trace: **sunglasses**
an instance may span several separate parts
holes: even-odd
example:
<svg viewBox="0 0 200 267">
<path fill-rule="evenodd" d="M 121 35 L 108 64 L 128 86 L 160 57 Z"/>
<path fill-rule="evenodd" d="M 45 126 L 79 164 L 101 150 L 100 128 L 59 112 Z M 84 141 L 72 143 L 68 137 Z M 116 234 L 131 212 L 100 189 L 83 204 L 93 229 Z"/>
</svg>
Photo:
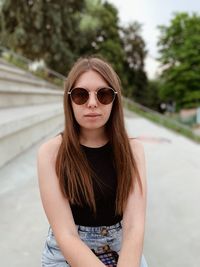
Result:
<svg viewBox="0 0 200 267">
<path fill-rule="evenodd" d="M 106 105 L 112 103 L 114 100 L 117 93 L 115 90 L 109 87 L 102 87 L 104 88 L 99 88 L 95 93 L 99 102 L 102 104 Z M 91 93 L 90 91 L 84 88 L 78 87 L 77 88 L 73 88 L 70 92 L 67 93 L 70 95 L 73 102 L 78 105 L 82 105 L 86 103 L 88 101 L 90 93 Z"/>
</svg>

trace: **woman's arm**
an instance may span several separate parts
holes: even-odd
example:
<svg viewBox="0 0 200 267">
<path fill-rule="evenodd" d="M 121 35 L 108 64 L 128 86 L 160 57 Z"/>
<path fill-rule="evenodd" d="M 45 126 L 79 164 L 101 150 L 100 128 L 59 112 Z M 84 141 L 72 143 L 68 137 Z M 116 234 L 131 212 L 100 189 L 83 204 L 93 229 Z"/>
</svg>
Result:
<svg viewBox="0 0 200 267">
<path fill-rule="evenodd" d="M 144 150 L 143 146 L 140 141 L 135 140 L 131 140 L 131 147 L 133 152 L 136 157 L 137 162 L 139 171 L 142 181 L 143 194 L 141 194 L 140 189 L 138 182 L 136 182 L 134 192 L 130 193 L 126 207 L 123 216 L 123 232 L 122 245 L 117 266 L 120 267 L 139 267 L 141 259 L 143 249 L 144 231 L 145 224 L 146 202 L 146 171 Z"/>
<path fill-rule="evenodd" d="M 58 178 L 55 171 L 55 162 L 58 149 L 60 144 L 57 137 L 40 146 L 37 156 L 37 163 L 39 186 L 41 198 L 45 213 L 51 226 L 57 242 L 61 250 L 63 255 L 70 266 L 77 267 L 106 267 L 95 255 L 90 249 L 79 237 L 68 200 L 64 198 L 60 190 L 59 185 Z"/>
</svg>

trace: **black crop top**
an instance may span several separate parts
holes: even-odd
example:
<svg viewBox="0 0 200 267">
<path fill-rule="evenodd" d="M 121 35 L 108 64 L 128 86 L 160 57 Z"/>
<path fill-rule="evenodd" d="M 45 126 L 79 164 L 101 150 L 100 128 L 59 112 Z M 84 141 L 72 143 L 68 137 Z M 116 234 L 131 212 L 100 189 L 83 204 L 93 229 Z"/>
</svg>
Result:
<svg viewBox="0 0 200 267">
<path fill-rule="evenodd" d="M 96 148 L 87 147 L 81 144 L 81 148 L 85 154 L 88 160 L 90 165 L 97 175 L 99 180 L 101 181 L 101 187 L 96 181 L 93 177 L 93 184 L 97 211 L 96 218 L 93 214 L 89 206 L 86 204 L 82 207 L 78 205 L 70 204 L 75 223 L 75 224 L 79 225 L 90 226 L 100 226 L 105 225 L 107 226 L 112 225 L 122 220 L 122 216 L 119 215 L 115 216 L 115 202 L 117 181 L 116 178 L 116 172 L 113 165 L 112 148 L 109 142 L 103 146 Z"/>
</svg>

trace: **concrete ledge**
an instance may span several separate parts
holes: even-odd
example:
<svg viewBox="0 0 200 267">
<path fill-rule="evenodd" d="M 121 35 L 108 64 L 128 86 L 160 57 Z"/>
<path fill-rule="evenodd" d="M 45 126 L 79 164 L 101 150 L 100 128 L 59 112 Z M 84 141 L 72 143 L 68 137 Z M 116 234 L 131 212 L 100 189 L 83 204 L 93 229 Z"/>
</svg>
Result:
<svg viewBox="0 0 200 267">
<path fill-rule="evenodd" d="M 2 82 L 1 80 L 0 89 L 0 108 L 16 107 L 26 105 L 40 104 L 44 103 L 53 102 L 63 102 L 63 90 L 57 90 L 53 89 L 43 88 L 36 87 L 32 85 L 22 84 L 16 83 L 15 85 L 12 81 Z"/>
<path fill-rule="evenodd" d="M 44 105 L 40 106 L 24 107 L 12 109 L 4 110 L 0 110 L 0 144 L 1 148 L 0 163 L 0 167 L 1 167 L 18 155 L 22 153 L 26 149 L 36 143 L 42 138 L 48 135 L 50 131 L 63 126 L 64 122 L 63 111 L 62 107 L 60 103 Z"/>
<path fill-rule="evenodd" d="M 63 127 L 64 122 L 63 109 L 63 89 L 48 82 L 24 70 L 20 69 L 15 66 L 8 64 L 1 59 L 0 62 L 0 145 L 1 149 L 0 160 L 0 168 L 4 166 L 22 153 L 34 144 L 35 144 L 51 132 L 58 128 Z"/>
<path fill-rule="evenodd" d="M 14 65 L 8 63 L 1 60 L 0 61 L 0 70 L 2 74 L 3 72 L 17 74 L 20 76 L 23 76 L 30 77 L 34 79 L 41 80 L 43 80 L 36 76 L 35 76 L 31 73 L 22 69 L 18 68 Z"/>
<path fill-rule="evenodd" d="M 16 66 L 9 63 L 1 59 L 0 60 L 0 80 L 5 81 L 11 81 L 15 83 L 17 82 L 20 83 L 31 84 L 35 86 L 51 88 L 52 89 L 60 89 L 60 87 L 53 84 L 37 76 L 32 73 L 22 69 L 16 67 Z"/>
<path fill-rule="evenodd" d="M 34 79 L 24 76 L 19 76 L 19 74 L 15 74 L 1 71 L 0 74 L 0 80 L 5 81 L 11 81 L 15 83 L 25 83 L 25 84 L 37 86 L 41 87 L 46 87 L 55 89 L 55 88 L 59 89 L 61 88 L 53 85 L 53 84 L 46 82 L 48 81 L 38 79 Z"/>
</svg>

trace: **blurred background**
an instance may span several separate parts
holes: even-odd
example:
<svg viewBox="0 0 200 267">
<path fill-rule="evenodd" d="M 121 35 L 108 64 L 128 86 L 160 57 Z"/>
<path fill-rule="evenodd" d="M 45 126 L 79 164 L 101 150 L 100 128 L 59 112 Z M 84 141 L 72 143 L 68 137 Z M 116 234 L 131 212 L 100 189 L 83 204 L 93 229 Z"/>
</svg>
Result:
<svg viewBox="0 0 200 267">
<path fill-rule="evenodd" d="M 99 0 L 0 0 L 0 177 L 0 232 L 1 236 L 0 247 L 0 258 L 4 266 L 40 266 L 40 258 L 48 228 L 48 223 L 41 205 L 37 180 L 36 155 L 39 145 L 64 129 L 63 106 L 63 84 L 68 72 L 75 60 L 84 55 L 100 55 L 107 59 L 112 65 L 122 81 L 122 88 L 125 122 L 129 135 L 139 138 L 145 147 L 147 169 L 148 199 L 144 254 L 149 266 L 160 267 L 173 267 L 182 266 L 199 267 L 200 263 L 199 245 L 200 237 L 198 204 L 200 200 L 200 161 L 200 2 L 193 0 L 174 1 L 170 0 L 165 3 L 157 0 L 111 0 L 107 1 Z"/>
</svg>

